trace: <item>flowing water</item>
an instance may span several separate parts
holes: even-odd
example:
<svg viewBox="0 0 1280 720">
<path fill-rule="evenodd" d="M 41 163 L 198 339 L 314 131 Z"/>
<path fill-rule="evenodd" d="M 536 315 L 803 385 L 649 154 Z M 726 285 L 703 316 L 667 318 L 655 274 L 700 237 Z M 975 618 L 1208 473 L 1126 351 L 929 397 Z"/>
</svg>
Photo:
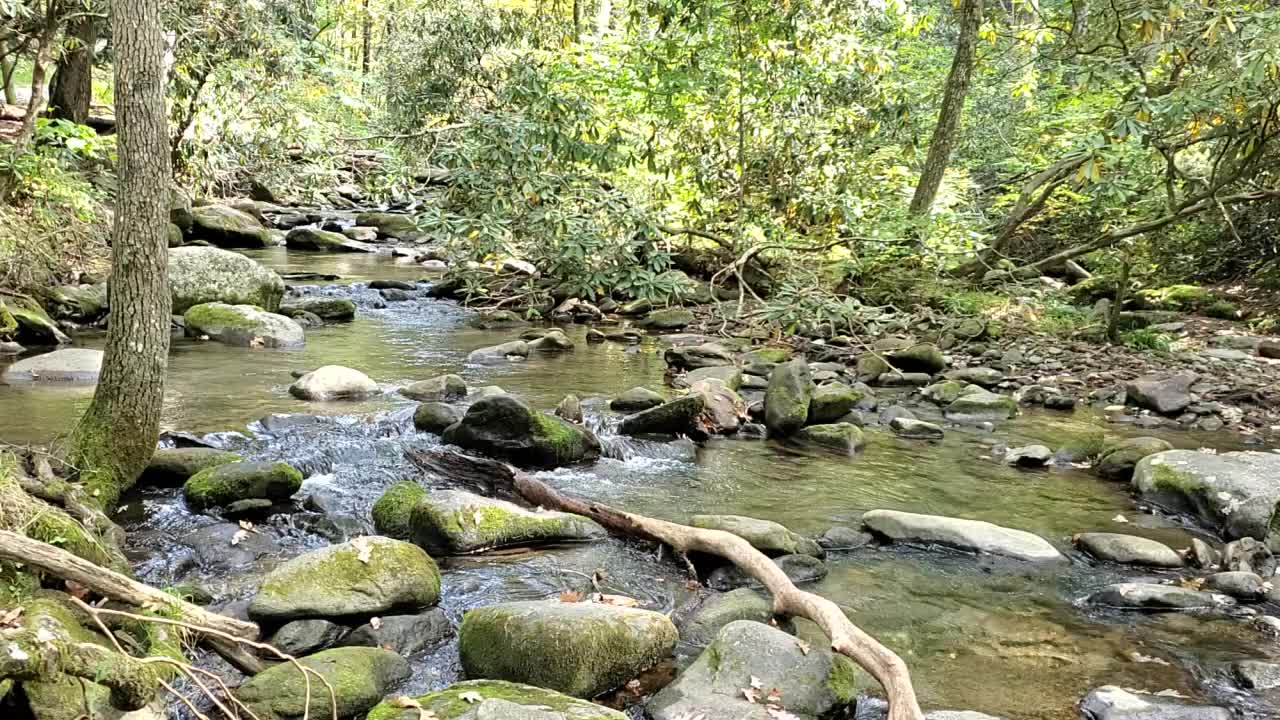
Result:
<svg viewBox="0 0 1280 720">
<path fill-rule="evenodd" d="M 447 479 L 423 476 L 403 456 L 405 448 L 435 446 L 439 438 L 413 430 L 412 403 L 397 395 L 394 388 L 444 372 L 460 372 L 472 387 L 497 384 L 539 408 L 551 408 L 568 392 L 584 398 L 589 422 L 602 431 L 611 455 L 592 466 L 543 473 L 545 480 L 567 491 L 677 522 L 699 512 L 742 514 L 775 520 L 799 532 L 818 534 L 835 525 L 854 525 L 860 513 L 878 507 L 980 519 L 1035 532 L 1067 551 L 1073 533 L 1102 530 L 1137 533 L 1185 548 L 1195 529 L 1138 511 L 1123 485 L 1105 482 L 1084 469 L 1021 472 L 993 460 L 992 445 L 1040 442 L 1055 446 L 1101 422 L 1086 410 L 1071 414 L 1031 412 L 989 434 L 955 429 L 940 443 L 909 442 L 872 429 L 866 450 L 853 459 L 783 442 L 720 439 L 699 447 L 612 438 L 604 398 L 636 385 L 660 387 L 665 369 L 658 338 L 634 347 L 586 343 L 582 327 L 567 328 L 577 350 L 498 365 L 469 365 L 468 351 L 510 339 L 511 331 L 478 331 L 464 326 L 468 312 L 451 303 L 422 299 L 379 307 L 363 283 L 372 278 L 417 279 L 420 269 L 371 255 L 308 256 L 277 249 L 249 253 L 278 271 L 334 273 L 353 283 L 362 313 L 350 324 L 308 330 L 306 349 L 294 352 L 240 349 L 190 340 L 174 341 L 163 421 L 167 429 L 212 434 L 208 440 L 257 458 L 289 460 L 308 474 L 302 493 L 326 511 L 276 516 L 259 528 L 270 547 L 246 569 L 226 572 L 226 547 L 201 547 L 191 533 L 220 521 L 188 512 L 173 489 L 145 489 L 128 498 L 122 515 L 140 576 L 156 584 L 198 581 L 223 604 L 244 602 L 264 571 L 281 558 L 371 531 L 369 508 L 385 487 L 404 477 L 443 487 Z M 1109 684 L 1232 703 L 1252 717 L 1267 714 L 1255 700 L 1233 691 L 1222 666 L 1233 660 L 1278 655 L 1275 645 L 1239 617 L 1102 613 L 1077 606 L 1077 599 L 1103 584 L 1154 575 L 1091 563 L 1073 552 L 1071 564 L 1046 567 L 943 552 L 868 546 L 828 557 L 830 574 L 812 588 L 848 607 L 855 622 L 906 657 L 925 707 L 974 709 L 1012 718 L 1074 718 L 1076 701 L 1093 686 Z M 669 612 L 690 595 L 679 569 L 640 545 L 614 542 L 444 561 L 443 606 L 456 620 L 466 608 L 505 600 L 553 597 L 566 590 L 587 591 L 592 574 L 602 572 L 606 590 L 636 597 L 647 607 Z M 13 443 L 48 442 L 71 427 L 90 395 L 90 389 L 0 387 L 0 438 Z M 377 399 L 356 403 L 304 403 L 287 395 L 291 370 L 344 364 L 365 371 L 387 391 Z M 412 691 L 442 686 L 459 677 L 455 646 L 447 646 L 416 659 Z M 1231 435 L 1166 434 L 1174 445 L 1231 447 Z M 322 419 L 265 420 L 272 414 L 315 414 Z"/>
</svg>

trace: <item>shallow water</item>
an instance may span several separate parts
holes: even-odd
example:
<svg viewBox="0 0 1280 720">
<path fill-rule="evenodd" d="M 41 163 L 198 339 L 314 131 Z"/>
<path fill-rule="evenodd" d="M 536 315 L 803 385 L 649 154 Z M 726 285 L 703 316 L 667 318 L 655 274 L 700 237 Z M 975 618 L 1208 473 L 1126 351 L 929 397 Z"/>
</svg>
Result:
<svg viewBox="0 0 1280 720">
<path fill-rule="evenodd" d="M 306 349 L 295 352 L 238 349 L 183 339 L 175 342 L 166 389 L 165 428 L 215 434 L 214 441 L 256 457 L 290 460 L 310 475 L 300 496 L 313 495 L 331 512 L 276 516 L 260 530 L 281 543 L 283 557 L 370 530 L 368 509 L 386 486 L 406 476 L 440 487 L 448 480 L 424 476 L 402 458 L 405 447 L 435 445 L 438 438 L 413 431 L 412 406 L 394 388 L 444 372 L 459 372 L 472 387 L 496 384 L 547 410 L 569 392 L 585 398 L 590 422 L 606 429 L 612 422 L 599 399 L 637 385 L 660 387 L 665 367 L 656 338 L 638 347 L 585 343 L 583 327 L 565 328 L 577 342 L 576 351 L 497 365 L 470 365 L 466 353 L 510 338 L 515 332 L 471 330 L 463 324 L 468 312 L 444 301 L 420 300 L 370 309 L 362 284 L 372 278 L 416 279 L 419 271 L 378 255 L 316 256 L 275 249 L 252 254 L 281 272 L 332 272 L 355 284 L 363 309 L 355 322 L 308 331 Z M 1143 577 L 1142 572 L 1095 566 L 1072 552 L 1072 563 L 1047 567 L 948 553 L 871 547 L 829 557 L 830 573 L 815 589 L 849 608 L 854 621 L 906 657 L 925 707 L 974 709 L 1014 718 L 1073 718 L 1075 702 L 1092 687 L 1107 683 L 1236 703 L 1250 714 L 1266 714 L 1253 700 L 1233 694 L 1223 679 L 1222 662 L 1277 653 L 1274 644 L 1237 618 L 1099 613 L 1076 607 L 1075 600 L 1107 582 Z M 992 461 L 992 445 L 1043 441 L 1055 447 L 1101 420 L 1084 410 L 1074 415 L 1033 411 L 988 433 L 956 429 L 941 444 L 906 441 L 872 430 L 866 451 L 852 459 L 785 442 L 714 440 L 702 448 L 605 439 L 618 458 L 543 475 L 561 489 L 676 521 L 700 512 L 733 513 L 773 519 L 801 532 L 819 534 L 833 525 L 852 524 L 866 509 L 892 508 L 981 519 L 1038 533 L 1066 552 L 1073 533 L 1096 530 L 1138 533 L 1184 548 L 1192 531 L 1174 520 L 1139 513 L 1122 485 L 1104 482 L 1085 470 L 1020 471 Z M 591 574 L 602 570 L 606 589 L 637 597 L 648 607 L 669 612 L 689 594 L 679 569 L 641 545 L 613 542 L 511 555 L 444 560 L 444 607 L 456 618 L 467 608 L 503 600 L 553 597 L 566 590 L 587 590 Z M 188 513 L 173 490 L 149 489 L 126 499 L 125 521 L 140 575 L 155 584 L 199 579 L 224 603 L 249 596 L 272 557 L 255 564 L 255 572 L 210 574 L 182 539 L 215 519 Z M 0 437 L 9 442 L 46 442 L 70 427 L 89 397 L 87 389 L 0 387 Z M 383 386 L 385 395 L 360 403 L 304 403 L 287 395 L 291 370 L 343 364 L 363 370 Z M 414 690 L 445 685 L 458 677 L 456 649 L 447 646 L 415 661 Z M 330 416 L 325 420 L 268 433 L 255 421 L 276 412 Z M 1233 446 L 1231 436 L 1165 434 L 1180 447 Z M 1109 434 L 1132 434 L 1108 425 Z"/>
</svg>

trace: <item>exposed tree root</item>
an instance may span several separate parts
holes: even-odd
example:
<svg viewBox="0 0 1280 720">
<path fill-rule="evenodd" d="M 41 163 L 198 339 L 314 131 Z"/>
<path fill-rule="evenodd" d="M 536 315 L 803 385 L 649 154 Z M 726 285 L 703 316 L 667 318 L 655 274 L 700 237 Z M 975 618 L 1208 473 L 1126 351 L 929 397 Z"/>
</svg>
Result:
<svg viewBox="0 0 1280 720">
<path fill-rule="evenodd" d="M 717 555 L 730 561 L 762 584 L 772 594 L 775 614 L 807 618 L 820 626 L 830 639 L 832 651 L 848 656 L 873 676 L 885 690 L 889 704 L 889 720 L 919 720 L 923 718 L 905 662 L 895 653 L 853 624 L 836 604 L 818 595 L 798 589 L 777 565 L 741 537 L 722 531 L 701 529 L 626 512 L 602 504 L 565 495 L 536 479 L 505 463 L 478 458 L 447 450 L 426 451 L 410 450 L 406 455 L 419 467 L 482 490 L 485 494 L 517 497 L 532 505 L 587 516 L 614 533 L 668 545 L 680 556 L 692 551 Z"/>
</svg>

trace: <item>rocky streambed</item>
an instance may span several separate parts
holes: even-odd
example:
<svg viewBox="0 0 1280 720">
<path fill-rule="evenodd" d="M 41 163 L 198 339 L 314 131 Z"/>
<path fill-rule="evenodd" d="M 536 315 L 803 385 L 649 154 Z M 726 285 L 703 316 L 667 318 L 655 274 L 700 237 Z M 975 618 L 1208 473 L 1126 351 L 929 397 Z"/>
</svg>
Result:
<svg viewBox="0 0 1280 720">
<path fill-rule="evenodd" d="M 261 621 L 278 643 L 337 678 L 356 678 L 342 700 L 347 714 L 362 715 L 385 695 L 406 695 L 440 717 L 617 717 L 570 695 L 661 718 L 771 717 L 770 706 L 812 718 L 853 703 L 860 713 L 876 713 L 872 681 L 826 654 L 815 626 L 771 618 L 766 599 L 729 568 L 702 564 L 703 587 L 691 586 L 681 566 L 644 545 L 607 538 L 594 523 L 485 500 L 453 478 L 424 472 L 405 456 L 450 441 L 527 465 L 556 488 L 649 515 L 737 532 L 773 556 L 798 581 L 847 607 L 855 622 L 905 656 L 926 708 L 971 710 L 1008 718 L 1270 717 L 1275 713 L 1280 598 L 1271 590 L 1270 524 L 1280 473 L 1269 447 L 1232 433 L 1117 420 L 1156 416 L 1076 391 L 1013 381 L 1006 370 L 958 359 L 906 338 L 875 352 L 902 372 L 872 373 L 872 360 L 798 362 L 780 347 L 740 347 L 708 338 L 627 325 L 530 325 L 502 315 L 483 318 L 433 295 L 419 268 L 369 253 L 311 254 L 271 247 L 246 254 L 281 272 L 342 276 L 342 282 L 292 280 L 282 300 L 320 318 L 291 350 L 217 341 L 205 332 L 175 342 L 167 391 L 165 452 L 121 510 L 136 572 L 152 584 L 179 587 L 215 609 Z M 27 383 L 0 390 L 0 438 L 42 442 L 66 427 L 88 398 L 88 388 Z M 239 694 L 269 717 L 300 717 L 299 685 L 283 666 L 246 682 Z M 1132 392 L 1150 406 L 1191 389 L 1177 384 Z M 383 703 L 369 717 L 414 719 L 418 709 Z M 322 316 L 313 309 L 351 306 L 353 313 Z M 236 684 L 241 675 L 204 658 Z"/>
</svg>

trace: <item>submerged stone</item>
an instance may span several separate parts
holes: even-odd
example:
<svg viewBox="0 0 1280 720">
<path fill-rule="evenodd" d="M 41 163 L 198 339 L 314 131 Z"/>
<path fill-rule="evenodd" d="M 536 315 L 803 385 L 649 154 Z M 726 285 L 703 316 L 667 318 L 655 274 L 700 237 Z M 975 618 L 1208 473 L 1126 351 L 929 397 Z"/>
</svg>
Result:
<svg viewBox="0 0 1280 720">
<path fill-rule="evenodd" d="M 1131 480 L 1135 466 L 1145 457 L 1173 449 L 1172 445 L 1163 439 L 1148 437 L 1138 437 L 1127 439 L 1104 447 L 1096 463 L 1096 468 L 1099 475 L 1108 480 L 1127 481 Z"/>
<path fill-rule="evenodd" d="M 592 603 L 568 603 L 556 601 L 532 601 L 497 604 L 466 611 L 459 633 L 459 653 L 468 677 L 522 682 L 585 698 L 616 688 L 670 655 L 679 634 L 667 616 L 651 611 Z"/>
<path fill-rule="evenodd" d="M 1082 533 L 1076 537 L 1076 543 L 1084 551 L 1098 559 L 1125 564 L 1159 567 L 1181 567 L 1183 563 L 1181 556 L 1174 550 L 1166 545 L 1157 541 L 1137 536 L 1114 533 L 1097 532 L 1099 533 Z"/>
<path fill-rule="evenodd" d="M 1089 595 L 1085 602 L 1090 605 L 1119 609 L 1157 611 L 1175 611 L 1197 609 L 1215 609 L 1232 605 L 1235 601 L 1224 595 L 1199 591 L 1174 585 L 1166 585 L 1150 583 L 1117 583 L 1106 587 Z"/>
<path fill-rule="evenodd" d="M 724 531 L 745 539 L 756 549 L 769 553 L 782 555 L 801 554 L 822 557 L 824 553 L 816 541 L 794 532 L 776 522 L 743 516 L 729 515 L 696 515 L 690 518 L 689 524 L 698 528 Z"/>
<path fill-rule="evenodd" d="M 1233 714 L 1226 707 L 1194 705 L 1183 699 L 1166 697 L 1134 692 L 1115 686 L 1108 685 L 1091 690 L 1080 703 L 1081 710 L 1092 720 L 1232 720 Z"/>
<path fill-rule="evenodd" d="M 65 348 L 23 359 L 6 368 L 0 378 L 5 384 L 93 384 L 97 382 L 100 374 L 104 351 L 85 348 Z"/>
<path fill-rule="evenodd" d="M 663 396 L 655 391 L 642 387 L 635 387 L 620 394 L 610 401 L 610 409 L 622 412 L 633 412 L 645 410 L 661 405 L 664 401 Z"/>
<path fill-rule="evenodd" d="M 317 317 L 326 322 L 344 322 L 355 319 L 357 309 L 354 301 L 346 298 L 323 296 L 304 296 L 290 299 L 282 302 L 279 313 L 291 318 L 308 313 Z"/>
<path fill-rule="evenodd" d="M 802 428 L 797 437 L 803 440 L 828 448 L 849 454 L 853 454 L 862 449 L 866 443 L 862 430 L 856 425 L 845 422 L 831 424 L 813 425 Z"/>
<path fill-rule="evenodd" d="M 413 400 L 445 402 L 466 398 L 468 391 L 467 384 L 461 376 L 454 374 L 446 374 L 415 382 L 401 389 L 399 393 Z"/>
<path fill-rule="evenodd" d="M 926 515 L 889 510 L 872 510 L 863 515 L 863 523 L 870 531 L 891 541 L 951 547 L 972 552 L 986 553 L 1033 561 L 1056 561 L 1064 558 L 1047 540 L 1028 532 L 1007 528 L 985 522 L 950 517 Z"/>
<path fill-rule="evenodd" d="M 181 448 L 159 448 L 154 451 L 150 460 L 139 481 L 143 484 L 166 486 L 180 484 L 199 472 L 206 469 L 234 462 L 240 462 L 243 458 L 237 453 L 204 447 L 183 447 Z"/>
</svg>

